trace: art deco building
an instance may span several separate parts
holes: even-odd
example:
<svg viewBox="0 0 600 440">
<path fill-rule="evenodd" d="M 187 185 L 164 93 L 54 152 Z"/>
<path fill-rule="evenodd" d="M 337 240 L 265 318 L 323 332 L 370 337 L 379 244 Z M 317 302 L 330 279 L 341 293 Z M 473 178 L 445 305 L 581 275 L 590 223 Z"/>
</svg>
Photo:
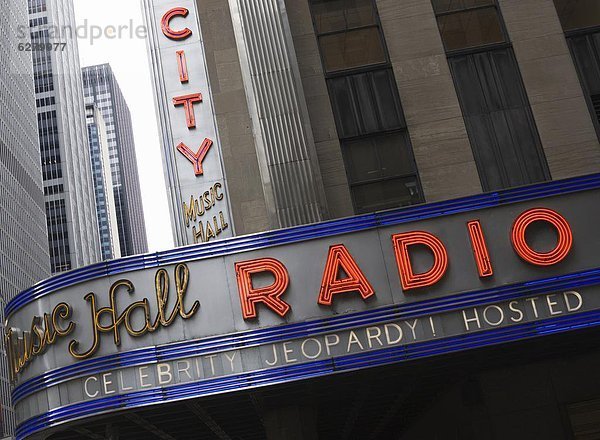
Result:
<svg viewBox="0 0 600 440">
<path fill-rule="evenodd" d="M 49 276 L 50 272 L 41 168 L 40 162 L 31 53 L 18 50 L 18 46 L 29 42 L 27 3 L 4 0 L 0 2 L 0 8 L 3 12 L 0 16 L 0 57 L 3 61 L 0 66 L 0 154 L 0 299 L 2 307 L 24 289 Z M 0 439 L 14 434 L 15 418 L 11 404 L 4 338 L 2 338 L 0 356 Z M 0 315 L 0 331 L 4 334 L 4 316 L 3 311 Z"/>
<path fill-rule="evenodd" d="M 189 221 L 190 203 L 218 180 L 225 188 L 225 199 L 220 202 L 231 232 L 242 234 L 418 204 L 594 172 L 600 160 L 598 144 L 598 75 L 596 34 L 597 2 L 581 0 L 530 0 L 543 15 L 553 40 L 527 28 L 538 21 L 526 7 L 510 1 L 451 2 L 442 0 L 409 2 L 385 0 L 216 1 L 196 4 L 201 35 L 186 36 L 186 19 L 176 13 L 167 18 L 179 36 L 165 38 L 154 17 L 162 2 L 144 1 L 151 26 L 150 50 L 175 238 L 180 245 L 196 242 L 192 228 L 201 229 Z M 215 143 L 205 156 L 205 175 L 190 176 L 190 159 L 177 147 L 181 142 L 195 153 L 206 136 Z M 175 100 L 202 91 L 202 102 L 191 101 L 198 127 L 186 128 L 184 105 L 174 105 Z M 178 42 L 178 56 L 169 53 L 174 40 Z"/>
<path fill-rule="evenodd" d="M 43 312 L 71 310 L 76 329 L 23 367 L 19 363 L 27 352 L 17 331 L 11 339 L 17 347 L 12 354 L 19 439 L 75 440 L 82 436 L 129 440 L 201 438 L 275 440 L 359 439 L 552 440 L 600 438 L 600 235 L 597 231 L 600 217 L 600 1 L 584 0 L 143 0 L 162 150 L 176 249 L 130 258 L 46 281 L 6 305 L 10 325 L 24 329 Z M 104 316 L 89 320 L 90 303 Z"/>
<path fill-rule="evenodd" d="M 125 256 L 143 253 L 147 251 L 147 241 L 141 195 L 131 117 L 130 111 L 116 79 L 109 64 L 85 67 L 82 71 L 85 99 L 86 105 L 92 104 L 96 105 L 105 121 L 110 156 L 110 165 L 116 210 L 121 255 Z"/>
<path fill-rule="evenodd" d="M 100 251 L 92 174 L 87 135 L 77 40 L 74 33 L 75 21 L 72 0 L 29 0 L 28 5 L 32 46 L 45 49 L 33 51 L 33 62 L 40 149 L 41 155 L 51 268 L 53 274 L 100 261 Z M 56 50 L 49 50 L 55 43 L 59 45 Z"/>
</svg>

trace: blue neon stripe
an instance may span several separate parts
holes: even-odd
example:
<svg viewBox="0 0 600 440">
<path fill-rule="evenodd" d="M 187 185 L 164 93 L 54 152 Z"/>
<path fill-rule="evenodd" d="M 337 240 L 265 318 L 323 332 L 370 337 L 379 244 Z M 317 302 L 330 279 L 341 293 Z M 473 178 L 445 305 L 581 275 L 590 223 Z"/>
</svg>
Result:
<svg viewBox="0 0 600 440">
<path fill-rule="evenodd" d="M 421 205 L 388 211 L 256 234 L 231 238 L 209 243 L 183 247 L 161 252 L 135 256 L 96 264 L 67 272 L 45 280 L 22 292 L 10 301 L 5 308 L 7 318 L 18 309 L 57 290 L 83 282 L 101 277 L 180 262 L 185 262 L 264 248 L 365 230 L 385 226 L 395 225 L 453 214 L 472 211 L 513 203 L 600 188 L 600 173 L 586 176 L 550 182 L 452 200 Z"/>
<path fill-rule="evenodd" d="M 445 354 L 543 336 L 551 333 L 556 334 L 584 328 L 594 327 L 600 325 L 600 310 L 556 318 L 504 328 L 402 346 L 392 347 L 372 352 L 360 353 L 327 360 L 277 368 L 204 381 L 176 385 L 163 389 L 140 391 L 124 395 L 107 397 L 92 401 L 84 402 L 52 410 L 23 422 L 17 429 L 17 440 L 21 440 L 39 431 L 79 418 L 127 408 L 135 408 L 172 401 L 221 393 L 251 389 L 283 382 L 288 382 L 337 373 L 407 361 L 438 355 Z"/>
<path fill-rule="evenodd" d="M 27 380 L 15 388 L 12 393 L 13 404 L 38 391 L 72 379 L 128 366 L 134 366 L 155 363 L 221 351 L 267 344 L 287 340 L 307 337 L 322 333 L 347 330 L 379 323 L 441 313 L 496 302 L 504 301 L 530 295 L 575 289 L 600 284 L 600 268 L 582 272 L 495 288 L 413 303 L 388 306 L 376 309 L 323 319 L 285 325 L 190 341 L 183 341 L 162 346 L 143 348 L 79 362 L 69 366 L 45 372 L 44 374 Z"/>
</svg>

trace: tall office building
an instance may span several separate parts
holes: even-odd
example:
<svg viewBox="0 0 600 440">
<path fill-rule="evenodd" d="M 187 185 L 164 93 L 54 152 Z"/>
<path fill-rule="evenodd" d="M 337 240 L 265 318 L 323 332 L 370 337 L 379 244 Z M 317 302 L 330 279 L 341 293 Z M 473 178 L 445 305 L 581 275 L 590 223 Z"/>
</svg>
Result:
<svg viewBox="0 0 600 440">
<path fill-rule="evenodd" d="M 121 256 L 118 227 L 117 222 L 115 198 L 111 175 L 110 158 L 107 129 L 103 116 L 95 104 L 86 105 L 86 120 L 88 132 L 88 137 L 93 175 L 100 240 L 102 260 L 107 260 L 117 258 Z"/>
<path fill-rule="evenodd" d="M 87 137 L 77 42 L 72 30 L 76 26 L 72 0 L 29 0 L 29 18 L 32 45 L 47 48 L 46 44 L 61 43 L 56 50 L 33 50 L 33 61 L 40 146 L 51 265 L 52 272 L 56 273 L 100 261 L 100 252 L 91 166 Z"/>
<path fill-rule="evenodd" d="M 0 226 L 0 313 L 0 330 L 4 335 L 4 305 L 28 286 L 48 276 L 50 272 L 49 264 L 44 203 L 38 141 L 31 53 L 18 50 L 18 45 L 29 43 L 27 5 L 23 2 L 1 0 L 0 5 L 0 32 L 3 36 L 0 40 L 0 109 Z M 11 405 L 4 338 L 0 339 L 0 438 L 12 435 L 15 423 L 15 418 Z"/>
<path fill-rule="evenodd" d="M 147 251 L 147 241 L 142 203 L 131 117 L 130 111 L 110 66 L 105 64 L 96 66 L 90 66 L 82 69 L 85 100 L 86 104 L 95 104 L 101 112 L 106 124 L 110 157 L 110 163 L 116 208 L 121 254 L 125 256 L 143 253 Z"/>
</svg>

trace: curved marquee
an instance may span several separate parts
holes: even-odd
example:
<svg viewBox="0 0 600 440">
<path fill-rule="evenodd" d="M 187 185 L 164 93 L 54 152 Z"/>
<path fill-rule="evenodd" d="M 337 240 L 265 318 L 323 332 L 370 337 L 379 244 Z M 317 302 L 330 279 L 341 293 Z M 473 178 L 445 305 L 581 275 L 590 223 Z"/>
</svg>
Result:
<svg viewBox="0 0 600 440">
<path fill-rule="evenodd" d="M 107 412 L 336 373 L 597 325 L 600 316 L 600 235 L 596 232 L 600 211 L 600 174 L 484 195 L 225 240 L 93 265 L 46 280 L 19 295 L 6 306 L 8 351 L 15 385 L 13 396 L 19 424 L 17 437 L 26 438 L 61 424 Z"/>
</svg>

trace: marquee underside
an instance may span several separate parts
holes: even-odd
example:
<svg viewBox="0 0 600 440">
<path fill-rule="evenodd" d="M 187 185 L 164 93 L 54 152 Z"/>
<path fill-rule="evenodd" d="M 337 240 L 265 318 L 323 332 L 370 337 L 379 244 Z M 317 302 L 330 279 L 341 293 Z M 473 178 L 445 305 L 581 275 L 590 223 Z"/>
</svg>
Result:
<svg viewBox="0 0 600 440">
<path fill-rule="evenodd" d="M 529 365 L 542 371 L 553 363 L 565 358 L 587 362 L 590 357 L 598 359 L 600 329 L 590 329 L 544 338 L 412 362 L 292 383 L 276 385 L 254 390 L 157 405 L 142 409 L 123 410 L 115 414 L 64 426 L 50 436 L 47 440 L 106 439 L 108 433 L 114 433 L 114 439 L 141 440 L 208 439 L 255 440 L 268 439 L 267 431 L 274 428 L 268 414 L 275 411 L 280 420 L 292 414 L 292 418 L 303 417 L 303 424 L 315 424 L 314 433 L 321 439 L 408 439 L 407 434 L 418 422 L 433 416 L 428 413 L 450 388 L 460 387 L 463 400 L 476 399 L 477 389 L 474 378 L 483 373 L 491 371 L 505 371 Z M 600 394 L 600 385 L 593 379 L 594 369 L 589 369 L 590 393 Z M 532 389 L 522 389 L 523 397 L 536 392 Z"/>
</svg>

